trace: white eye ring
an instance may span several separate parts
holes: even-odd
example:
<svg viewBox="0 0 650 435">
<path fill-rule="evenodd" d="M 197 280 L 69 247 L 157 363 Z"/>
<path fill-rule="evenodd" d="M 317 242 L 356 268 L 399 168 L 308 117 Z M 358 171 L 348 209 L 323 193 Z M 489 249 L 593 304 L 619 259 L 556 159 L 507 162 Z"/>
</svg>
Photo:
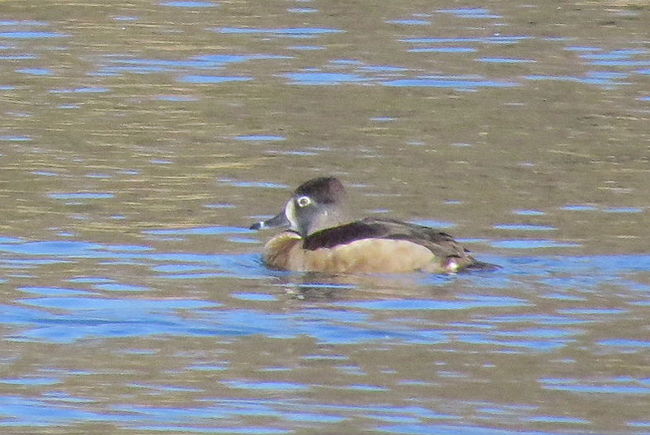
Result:
<svg viewBox="0 0 650 435">
<path fill-rule="evenodd" d="M 312 202 L 311 198 L 310 198 L 307 196 L 302 196 L 296 199 L 296 201 L 297 205 L 302 208 L 303 208 L 311 204 Z"/>
</svg>

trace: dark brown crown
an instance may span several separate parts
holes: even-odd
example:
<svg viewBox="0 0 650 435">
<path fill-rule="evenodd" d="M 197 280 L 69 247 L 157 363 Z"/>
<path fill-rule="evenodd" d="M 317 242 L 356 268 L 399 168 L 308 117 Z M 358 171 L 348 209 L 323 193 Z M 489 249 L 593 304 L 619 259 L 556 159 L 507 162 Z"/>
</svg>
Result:
<svg viewBox="0 0 650 435">
<path fill-rule="evenodd" d="M 318 203 L 322 204 L 335 203 L 339 202 L 345 197 L 345 190 L 341 182 L 336 177 L 319 177 L 310 180 L 302 184 L 295 190 L 295 194 L 299 196 L 308 196 Z"/>
</svg>

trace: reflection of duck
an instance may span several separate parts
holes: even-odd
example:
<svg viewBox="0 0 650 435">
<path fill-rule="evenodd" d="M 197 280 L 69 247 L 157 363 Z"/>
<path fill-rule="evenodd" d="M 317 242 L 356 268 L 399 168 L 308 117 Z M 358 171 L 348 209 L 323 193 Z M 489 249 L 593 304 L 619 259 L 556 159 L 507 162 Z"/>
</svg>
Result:
<svg viewBox="0 0 650 435">
<path fill-rule="evenodd" d="M 280 233 L 266 243 L 264 259 L 268 266 L 276 269 L 336 273 L 394 273 L 418 271 L 437 273 L 454 273 L 468 268 L 477 269 L 495 268 L 494 266 L 477 261 L 448 234 L 427 227 L 390 219 L 367 218 L 345 224 L 342 207 L 345 196 L 345 190 L 341 182 L 333 177 L 319 177 L 308 181 L 299 186 L 286 204 L 283 211 L 271 219 L 253 224 L 250 229 L 260 229 L 278 227 L 289 227 L 287 231 Z"/>
</svg>

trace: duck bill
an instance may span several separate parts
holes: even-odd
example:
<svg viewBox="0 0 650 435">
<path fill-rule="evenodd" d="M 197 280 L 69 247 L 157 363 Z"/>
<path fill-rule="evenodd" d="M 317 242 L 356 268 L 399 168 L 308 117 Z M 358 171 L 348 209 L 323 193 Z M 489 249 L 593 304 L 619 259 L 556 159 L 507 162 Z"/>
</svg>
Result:
<svg viewBox="0 0 650 435">
<path fill-rule="evenodd" d="M 286 213 L 283 209 L 283 211 L 269 220 L 257 222 L 250 226 L 250 230 L 259 230 L 271 228 L 285 227 L 289 227 L 291 224 L 286 215 Z"/>
</svg>

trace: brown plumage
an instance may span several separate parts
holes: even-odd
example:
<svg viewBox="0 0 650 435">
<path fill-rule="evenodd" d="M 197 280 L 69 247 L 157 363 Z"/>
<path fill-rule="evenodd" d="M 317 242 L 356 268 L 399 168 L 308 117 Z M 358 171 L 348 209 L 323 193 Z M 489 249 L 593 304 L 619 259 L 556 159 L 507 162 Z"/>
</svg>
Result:
<svg viewBox="0 0 650 435">
<path fill-rule="evenodd" d="M 345 190 L 338 179 L 331 177 L 319 177 L 306 182 L 297 188 L 281 213 L 269 220 L 252 225 L 251 230 L 282 226 L 290 229 L 272 238 L 265 246 L 264 261 L 272 268 L 287 270 L 338 273 L 398 273 L 420 271 L 435 273 L 454 273 L 467 268 L 482 269 L 497 267 L 476 260 L 449 234 L 427 227 L 391 219 L 367 218 L 347 223 L 342 210 L 345 199 Z"/>
</svg>

